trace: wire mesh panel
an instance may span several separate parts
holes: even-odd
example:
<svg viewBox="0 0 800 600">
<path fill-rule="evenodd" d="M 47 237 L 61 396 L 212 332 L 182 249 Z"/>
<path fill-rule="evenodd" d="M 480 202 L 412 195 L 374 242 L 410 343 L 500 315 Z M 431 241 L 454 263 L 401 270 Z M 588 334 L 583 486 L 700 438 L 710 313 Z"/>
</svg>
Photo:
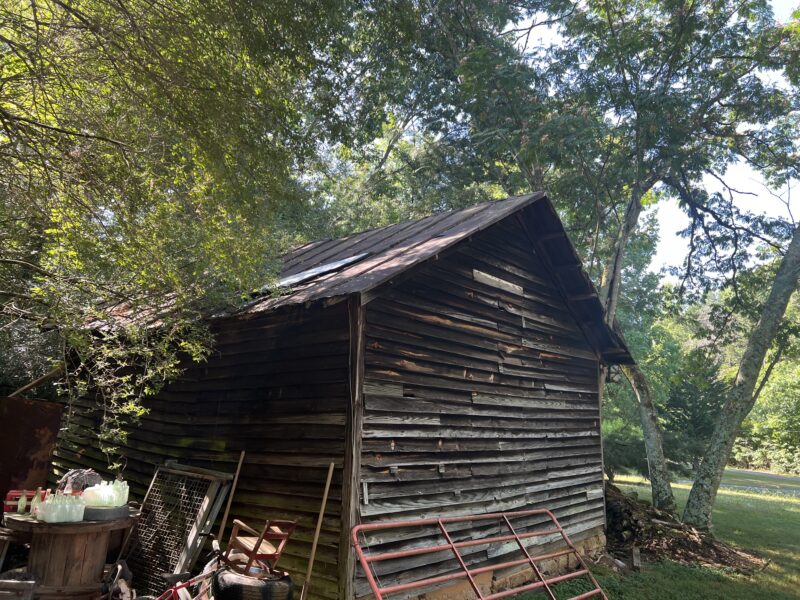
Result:
<svg viewBox="0 0 800 600">
<path fill-rule="evenodd" d="M 190 569 L 200 548 L 199 533 L 209 528 L 215 518 L 227 487 L 220 494 L 221 480 L 229 478 L 225 473 L 216 477 L 205 472 L 199 473 L 177 469 L 159 467 L 143 502 L 140 517 L 125 545 L 124 557 L 134 576 L 134 584 L 138 594 L 159 594 L 164 591 L 165 583 L 162 574 Z"/>
</svg>

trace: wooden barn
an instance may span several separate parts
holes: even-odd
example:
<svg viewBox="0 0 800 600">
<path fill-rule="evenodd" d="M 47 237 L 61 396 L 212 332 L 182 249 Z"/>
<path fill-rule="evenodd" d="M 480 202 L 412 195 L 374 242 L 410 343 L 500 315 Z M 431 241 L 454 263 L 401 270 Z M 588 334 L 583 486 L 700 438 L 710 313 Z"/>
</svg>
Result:
<svg viewBox="0 0 800 600">
<path fill-rule="evenodd" d="M 300 522 L 281 563 L 302 584 L 328 464 L 334 460 L 337 468 L 316 562 L 311 598 L 350 599 L 368 592 L 348 538 L 357 523 L 542 507 L 552 508 L 574 540 L 603 543 L 604 512 L 598 366 L 632 361 L 622 340 L 604 324 L 602 306 L 548 198 L 538 192 L 359 233 L 343 239 L 312 242 L 286 255 L 281 278 L 286 293 L 257 299 L 236 315 L 212 320 L 217 349 L 205 364 L 188 364 L 184 375 L 146 403 L 149 411 L 127 441 L 125 475 L 139 494 L 164 459 L 233 472 L 241 450 L 248 452 L 231 515 L 255 523 L 266 517 L 291 517 Z M 83 465 L 103 470 L 105 462 L 94 437 L 98 407 L 89 399 L 78 404 L 54 455 L 55 473 Z M 428 575 L 453 567 L 429 563 L 415 568 Z M 387 547 L 398 548 L 415 541 L 383 539 Z M 385 581 L 401 575 L 384 572 Z"/>
</svg>

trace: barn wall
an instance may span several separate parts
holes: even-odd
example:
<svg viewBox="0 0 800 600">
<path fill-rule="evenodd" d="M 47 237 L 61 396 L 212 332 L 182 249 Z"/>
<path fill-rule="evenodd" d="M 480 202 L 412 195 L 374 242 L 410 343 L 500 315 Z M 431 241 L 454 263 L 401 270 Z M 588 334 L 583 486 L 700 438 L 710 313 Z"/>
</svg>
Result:
<svg viewBox="0 0 800 600">
<path fill-rule="evenodd" d="M 360 514 L 362 522 L 437 517 L 541 507 L 552 508 L 570 535 L 580 538 L 601 534 L 604 522 L 598 394 L 598 362 L 518 223 L 509 219 L 483 232 L 439 260 L 427 263 L 402 282 L 389 286 L 366 306 L 363 438 L 361 460 Z M 395 575 L 403 569 L 402 581 L 435 575 L 454 567 L 454 563 L 412 559 L 380 564 L 380 580 L 384 585 L 401 580 Z M 373 549 L 411 547 L 423 541 L 410 534 L 398 544 L 388 534 L 366 540 Z M 485 546 L 467 555 L 472 563 L 488 560 Z M 357 596 L 368 591 L 359 567 L 356 577 Z M 456 534 L 461 540 L 471 537 L 468 528 Z"/>
<path fill-rule="evenodd" d="M 337 599 L 337 571 L 341 502 L 341 473 L 346 410 L 349 400 L 349 340 L 347 306 L 345 302 L 326 308 L 284 309 L 259 317 L 215 324 L 216 350 L 206 364 L 188 366 L 186 373 L 146 405 L 151 412 L 141 420 L 141 426 L 131 430 L 123 453 L 126 457 L 125 476 L 132 484 L 134 495 L 141 498 L 156 466 L 171 458 L 190 465 L 211 468 L 234 473 L 241 449 L 247 453 L 230 515 L 255 525 L 267 518 L 290 518 L 299 520 L 299 526 L 281 558 L 281 566 L 291 572 L 296 583 L 303 580 L 329 462 L 335 460 L 337 467 L 316 559 L 311 597 Z M 55 476 L 70 468 L 90 466 L 102 471 L 106 464 L 94 436 L 99 416 L 95 403 L 85 399 L 73 407 L 70 430 L 61 439 L 53 461 Z"/>
</svg>

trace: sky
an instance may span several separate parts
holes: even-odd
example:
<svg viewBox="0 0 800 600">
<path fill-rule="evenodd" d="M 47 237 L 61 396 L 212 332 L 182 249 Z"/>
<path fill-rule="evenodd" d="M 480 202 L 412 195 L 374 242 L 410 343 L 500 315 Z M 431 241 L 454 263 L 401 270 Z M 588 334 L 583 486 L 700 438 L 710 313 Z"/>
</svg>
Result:
<svg viewBox="0 0 800 600">
<path fill-rule="evenodd" d="M 788 187 L 778 190 L 770 190 L 761 176 L 746 165 L 736 164 L 731 167 L 725 177 L 726 183 L 731 187 L 746 193 L 734 195 L 739 209 L 757 213 L 765 213 L 772 216 L 790 219 L 793 212 L 794 220 L 800 219 L 800 181 L 792 181 Z M 688 227 L 689 219 L 678 206 L 676 201 L 661 201 L 650 210 L 656 211 L 659 225 L 660 239 L 656 253 L 650 265 L 651 271 L 658 272 L 665 266 L 681 266 L 687 252 L 687 240 L 677 235 L 677 232 Z M 780 22 L 787 22 L 791 14 L 800 4 L 800 0 L 773 0 L 772 4 L 776 19 Z M 724 189 L 721 184 L 709 176 L 703 181 L 709 192 L 720 191 Z M 774 194 L 780 196 L 783 200 L 776 198 Z"/>
<path fill-rule="evenodd" d="M 738 164 L 731 167 L 724 178 L 727 185 L 743 193 L 734 195 L 736 205 L 740 210 L 782 218 L 796 222 L 800 216 L 800 182 L 795 180 L 781 190 L 770 190 L 761 176 L 746 165 Z M 649 269 L 657 273 L 664 267 L 681 265 L 687 253 L 687 240 L 677 234 L 689 225 L 690 220 L 679 207 L 676 200 L 662 201 L 649 210 L 656 212 L 659 225 L 659 244 Z M 723 191 L 727 195 L 722 185 L 711 177 L 705 177 L 704 184 L 708 192 Z"/>
</svg>

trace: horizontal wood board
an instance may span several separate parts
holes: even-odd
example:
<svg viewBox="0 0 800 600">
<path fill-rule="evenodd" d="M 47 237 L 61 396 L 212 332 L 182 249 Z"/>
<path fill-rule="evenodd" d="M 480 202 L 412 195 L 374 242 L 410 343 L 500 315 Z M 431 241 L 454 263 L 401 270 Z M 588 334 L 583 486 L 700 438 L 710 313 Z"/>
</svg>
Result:
<svg viewBox="0 0 800 600">
<path fill-rule="evenodd" d="M 426 262 L 400 281 L 378 289 L 373 300 L 366 305 L 364 407 L 359 506 L 361 522 L 389 521 L 537 508 L 552 508 L 570 534 L 583 537 L 601 532 L 604 525 L 598 391 L 598 359 L 521 225 L 508 219 L 477 234 L 440 259 Z M 443 574 L 457 567 L 450 553 L 435 557 L 418 557 L 380 563 L 378 573 L 382 586 Z M 365 546 L 379 552 L 443 542 L 434 532 L 404 530 L 365 538 Z M 513 545 L 478 546 L 464 553 L 468 564 L 518 557 Z M 455 539 L 469 539 L 478 531 L 470 523 L 453 527 Z M 355 580 L 356 596 L 369 592 L 360 567 Z M 540 518 L 519 524 L 523 532 L 542 527 Z M 496 524 L 479 526 L 484 535 L 499 533 Z"/>
<path fill-rule="evenodd" d="M 241 449 L 247 452 L 230 515 L 255 526 L 269 518 L 297 519 L 299 524 L 279 563 L 302 585 L 329 463 L 333 460 L 337 465 L 318 547 L 310 598 L 337 599 L 343 447 L 346 413 L 349 394 L 349 338 L 346 302 L 328 307 L 293 307 L 254 317 L 215 322 L 216 349 L 205 364 L 188 364 L 185 373 L 159 394 L 145 403 L 149 411 L 138 427 L 130 427 L 127 442 L 122 448 L 125 459 L 124 475 L 132 487 L 132 497 L 141 499 L 157 465 L 169 458 L 190 465 L 234 473 Z M 61 437 L 53 461 L 53 476 L 57 477 L 70 468 L 88 466 L 105 473 L 107 462 L 98 445 L 96 434 L 101 408 L 94 399 L 77 400 L 69 413 L 68 427 Z"/>
</svg>

